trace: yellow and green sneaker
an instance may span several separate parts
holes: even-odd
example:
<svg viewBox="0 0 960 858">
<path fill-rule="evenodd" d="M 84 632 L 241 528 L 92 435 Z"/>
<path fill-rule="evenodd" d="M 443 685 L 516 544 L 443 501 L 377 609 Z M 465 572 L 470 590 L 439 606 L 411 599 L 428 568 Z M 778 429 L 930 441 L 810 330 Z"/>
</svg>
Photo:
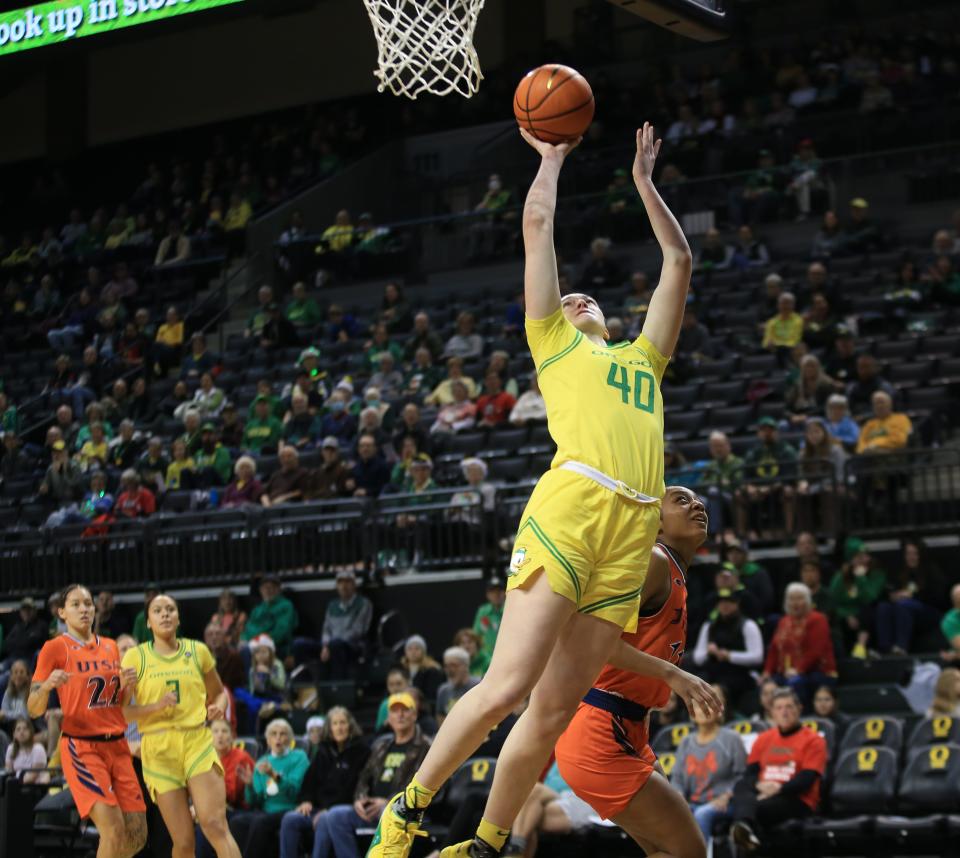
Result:
<svg viewBox="0 0 960 858">
<path fill-rule="evenodd" d="M 416 836 L 427 836 L 427 832 L 421 829 L 424 814 L 424 810 L 408 809 L 404 801 L 404 795 L 402 791 L 390 801 L 383 811 L 366 858 L 408 858 Z"/>
<path fill-rule="evenodd" d="M 501 854 L 495 849 L 484 841 L 477 838 L 476 838 L 451 846 L 444 848 L 440 853 L 440 858 L 497 858 Z"/>
</svg>

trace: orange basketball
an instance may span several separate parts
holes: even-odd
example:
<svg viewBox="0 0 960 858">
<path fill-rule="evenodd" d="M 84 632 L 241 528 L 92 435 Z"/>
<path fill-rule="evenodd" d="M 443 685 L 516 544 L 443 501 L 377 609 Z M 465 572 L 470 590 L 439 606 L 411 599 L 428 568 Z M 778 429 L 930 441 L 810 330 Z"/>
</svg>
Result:
<svg viewBox="0 0 960 858">
<path fill-rule="evenodd" d="M 554 144 L 578 138 L 584 134 L 592 122 L 595 106 L 592 90 L 586 79 L 575 70 L 565 65 L 548 64 L 530 71 L 522 78 L 515 92 L 514 105 L 515 116 L 520 126 L 542 141 Z"/>
</svg>

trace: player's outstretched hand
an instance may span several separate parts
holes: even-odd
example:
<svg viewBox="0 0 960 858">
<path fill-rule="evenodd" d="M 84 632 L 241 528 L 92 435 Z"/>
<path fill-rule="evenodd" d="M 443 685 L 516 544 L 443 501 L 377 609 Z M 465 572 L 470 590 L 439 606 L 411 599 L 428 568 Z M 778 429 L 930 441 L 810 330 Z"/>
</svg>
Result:
<svg viewBox="0 0 960 858">
<path fill-rule="evenodd" d="M 684 702 L 689 712 L 693 712 L 694 706 L 699 712 L 709 713 L 722 717 L 724 709 L 723 701 L 713 688 L 703 680 L 681 669 L 677 668 L 666 680 L 668 685 Z"/>
<path fill-rule="evenodd" d="M 217 703 L 212 703 L 207 706 L 207 720 L 211 722 L 218 720 L 222 720 L 225 718 L 225 714 L 221 706 Z"/>
<path fill-rule="evenodd" d="M 520 128 L 520 133 L 524 140 L 543 157 L 559 156 L 562 161 L 581 142 L 582 137 L 569 141 L 558 144 L 553 144 L 539 140 L 530 133 L 525 128 Z"/>
<path fill-rule="evenodd" d="M 633 177 L 636 183 L 650 179 L 663 141 L 655 136 L 655 129 L 649 122 L 645 122 L 642 128 L 636 131 L 636 145 L 637 149 L 633 169 Z"/>
</svg>

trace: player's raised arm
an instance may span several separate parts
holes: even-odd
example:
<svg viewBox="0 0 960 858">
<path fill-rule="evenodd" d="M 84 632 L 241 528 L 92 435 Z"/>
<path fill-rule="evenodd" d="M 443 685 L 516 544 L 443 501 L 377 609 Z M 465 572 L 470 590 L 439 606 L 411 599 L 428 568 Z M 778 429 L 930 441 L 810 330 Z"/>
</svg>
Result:
<svg viewBox="0 0 960 858">
<path fill-rule="evenodd" d="M 553 232 L 559 174 L 565 158 L 580 140 L 555 145 L 538 140 L 522 128 L 520 134 L 541 156 L 540 168 L 528 192 L 524 207 L 522 224 L 525 253 L 525 267 L 524 282 L 526 313 L 531 319 L 545 319 L 561 307 Z"/>
<path fill-rule="evenodd" d="M 637 151 L 633 167 L 633 178 L 651 223 L 652 228 L 663 254 L 663 264 L 659 283 L 651 299 L 642 332 L 664 356 L 671 356 L 675 348 L 687 298 L 692 268 L 692 254 L 679 224 L 653 184 L 652 171 L 663 141 L 655 138 L 654 130 L 650 123 L 644 123 L 643 128 L 638 130 L 636 135 Z"/>
</svg>

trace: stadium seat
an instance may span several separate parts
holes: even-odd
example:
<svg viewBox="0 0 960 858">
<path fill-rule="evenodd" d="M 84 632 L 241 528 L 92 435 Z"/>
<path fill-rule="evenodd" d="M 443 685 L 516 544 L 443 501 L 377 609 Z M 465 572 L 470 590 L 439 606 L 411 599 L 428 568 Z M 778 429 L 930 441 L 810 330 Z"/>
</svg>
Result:
<svg viewBox="0 0 960 858">
<path fill-rule="evenodd" d="M 706 411 L 675 411 L 664 415 L 664 424 L 665 428 L 664 437 L 668 440 L 683 440 L 691 437 L 697 433 L 705 421 L 707 415 Z"/>
<path fill-rule="evenodd" d="M 456 452 L 460 453 L 465 457 L 473 456 L 480 452 L 484 447 L 486 443 L 486 433 L 480 432 L 465 432 L 448 436 L 444 445 L 446 451 L 452 453 Z"/>
<path fill-rule="evenodd" d="M 887 683 L 898 683 L 907 679 L 913 668 L 913 659 L 907 656 L 892 656 L 870 659 L 843 658 L 838 660 L 838 669 L 840 682 L 844 685 Z"/>
<path fill-rule="evenodd" d="M 925 718 L 916 724 L 910 734 L 907 744 L 908 751 L 939 743 L 960 744 L 960 719 L 943 716 L 932 718 Z"/>
<path fill-rule="evenodd" d="M 497 458 L 490 461 L 490 479 L 510 482 L 515 482 L 527 476 L 530 471 L 529 459 L 525 456 L 511 456 Z"/>
<path fill-rule="evenodd" d="M 708 422 L 710 431 L 720 431 L 729 434 L 735 434 L 746 430 L 754 419 L 754 407 L 750 405 L 736 405 L 727 407 L 715 408 L 711 410 Z"/>
<path fill-rule="evenodd" d="M 257 738 L 250 736 L 238 736 L 234 741 L 233 745 L 237 748 L 241 748 L 247 752 L 255 761 L 259 754 L 259 744 Z"/>
<path fill-rule="evenodd" d="M 695 728 L 692 723 L 686 722 L 674 725 L 667 725 L 660 729 L 651 743 L 651 747 L 657 754 L 676 750 L 683 738 L 689 734 Z"/>
<path fill-rule="evenodd" d="M 824 737 L 828 750 L 829 758 L 833 760 L 835 752 L 837 739 L 837 734 L 836 725 L 831 721 L 824 718 L 808 716 L 803 719 L 803 725 L 817 732 Z"/>
<path fill-rule="evenodd" d="M 902 388 L 906 386 L 919 386 L 924 384 L 933 376 L 936 365 L 935 361 L 927 359 L 917 361 L 893 363 L 890 367 L 887 376 L 888 380 L 898 388 Z"/>
<path fill-rule="evenodd" d="M 874 354 L 879 361 L 893 361 L 893 367 L 912 360 L 918 349 L 918 342 L 914 339 L 904 340 L 882 340 L 876 343 Z"/>
<path fill-rule="evenodd" d="M 887 683 L 852 686 L 839 685 L 837 690 L 841 711 L 853 715 L 882 711 L 893 714 L 904 714 L 911 713 L 912 709 L 899 688 L 895 685 Z"/>
<path fill-rule="evenodd" d="M 701 392 L 699 400 L 702 405 L 726 406 L 736 404 L 743 400 L 746 384 L 742 379 L 733 381 L 726 381 L 705 384 Z"/>
<path fill-rule="evenodd" d="M 847 751 L 865 746 L 886 747 L 899 754 L 903 744 L 903 723 L 899 718 L 877 715 L 871 715 L 858 718 L 850 723 L 845 732 L 838 751 L 842 755 Z"/>
<path fill-rule="evenodd" d="M 528 431 L 526 427 L 515 428 L 508 424 L 492 430 L 490 436 L 490 445 L 502 448 L 512 453 L 527 443 Z"/>
<path fill-rule="evenodd" d="M 919 813 L 960 813 L 960 745 L 944 743 L 913 749 L 908 753 L 907 763 L 900 782 L 899 803 L 901 810 Z"/>
<path fill-rule="evenodd" d="M 489 793 L 495 772 L 497 760 L 492 757 L 475 757 L 464 762 L 450 779 L 445 800 L 447 804 L 455 807 L 462 803 L 468 794 L 478 792 L 485 794 Z"/>
<path fill-rule="evenodd" d="M 882 844 L 883 853 L 914 855 L 918 854 L 945 855 L 954 855 L 954 851 L 943 852 L 948 832 L 947 818 L 942 815 L 925 816 L 916 818 L 880 815 L 875 820 L 874 829 L 877 845 Z"/>
<path fill-rule="evenodd" d="M 893 808 L 898 770 L 898 755 L 892 748 L 881 746 L 869 746 L 842 750 L 835 768 L 830 794 L 832 812 L 843 815 L 866 813 L 890 812 Z"/>
<path fill-rule="evenodd" d="M 863 814 L 844 819 L 814 818 L 805 821 L 803 830 L 804 846 L 809 856 L 839 855 L 863 855 L 864 843 L 869 841 L 873 831 L 875 817 Z"/>
</svg>

